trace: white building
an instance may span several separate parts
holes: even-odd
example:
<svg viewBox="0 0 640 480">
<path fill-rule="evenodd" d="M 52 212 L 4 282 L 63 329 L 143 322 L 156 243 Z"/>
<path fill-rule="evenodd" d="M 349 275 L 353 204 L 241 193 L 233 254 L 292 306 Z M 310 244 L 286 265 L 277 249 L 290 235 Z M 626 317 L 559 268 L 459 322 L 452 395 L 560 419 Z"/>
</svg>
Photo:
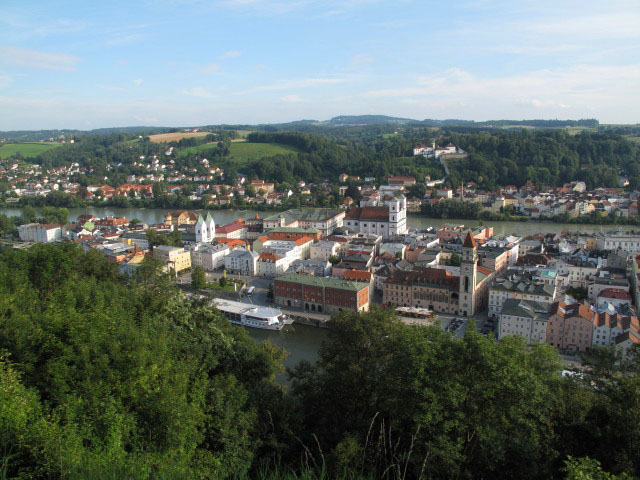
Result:
<svg viewBox="0 0 640 480">
<path fill-rule="evenodd" d="M 620 249 L 629 253 L 640 253 L 640 232 L 634 231 L 610 231 L 606 232 L 598 232 L 596 237 L 597 241 L 597 248 L 600 250 L 616 250 Z"/>
<path fill-rule="evenodd" d="M 310 258 L 312 259 L 323 260 L 327 261 L 333 256 L 337 256 L 341 250 L 339 243 L 334 241 L 321 241 L 312 245 L 310 249 Z"/>
<path fill-rule="evenodd" d="M 274 278 L 274 277 L 282 275 L 290 265 L 291 261 L 285 256 L 270 252 L 262 252 L 259 256 L 256 263 L 256 275 L 262 277 Z"/>
<path fill-rule="evenodd" d="M 26 224 L 18 226 L 18 231 L 20 240 L 26 242 L 36 242 L 36 227 L 39 225 L 36 223 L 29 223 L 31 224 Z"/>
<path fill-rule="evenodd" d="M 257 260 L 259 255 L 255 252 L 249 251 L 243 248 L 237 248 L 224 257 L 224 266 L 227 271 L 231 273 L 237 273 L 245 275 L 255 275 Z"/>
<path fill-rule="evenodd" d="M 215 239 L 216 235 L 215 222 L 209 213 L 207 213 L 206 221 L 200 214 L 195 226 L 195 230 L 196 242 L 201 243 L 210 243 Z"/>
<path fill-rule="evenodd" d="M 20 240 L 25 241 L 43 243 L 50 243 L 60 241 L 62 240 L 62 225 L 44 224 L 29 224 L 18 227 Z"/>
<path fill-rule="evenodd" d="M 499 340 L 509 335 L 518 335 L 524 338 L 528 344 L 545 343 L 550 303 L 543 304 L 516 299 L 507 299 L 504 303 L 499 316 L 497 335 Z"/>
<path fill-rule="evenodd" d="M 516 278 L 512 279 L 500 279 L 496 280 L 496 284 L 489 288 L 488 314 L 495 317 L 501 313 L 504 303 L 509 299 L 523 300 L 540 303 L 553 303 L 557 294 L 557 287 L 554 285 L 549 285 L 542 282 L 533 282 L 529 280 Z"/>
<path fill-rule="evenodd" d="M 397 235 L 404 235 L 408 233 L 406 221 L 406 198 L 402 195 L 381 201 L 382 205 L 371 206 L 370 205 L 352 208 L 346 215 L 343 226 L 352 231 L 358 233 L 373 234 L 380 235 L 386 239 L 391 238 Z"/>
<path fill-rule="evenodd" d="M 193 245 L 189 248 L 191 255 L 192 266 L 200 266 L 206 271 L 212 271 L 224 267 L 225 263 L 225 258 L 231 251 L 230 247 L 223 243 L 213 245 L 205 243 L 198 243 Z"/>
</svg>

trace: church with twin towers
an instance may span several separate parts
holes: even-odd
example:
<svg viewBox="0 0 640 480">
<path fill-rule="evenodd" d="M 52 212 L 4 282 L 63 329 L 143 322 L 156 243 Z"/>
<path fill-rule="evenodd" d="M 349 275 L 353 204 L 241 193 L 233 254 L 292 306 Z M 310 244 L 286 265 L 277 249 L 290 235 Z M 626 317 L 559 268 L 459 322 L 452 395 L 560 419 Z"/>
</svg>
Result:
<svg viewBox="0 0 640 480">
<path fill-rule="evenodd" d="M 203 219 L 202 215 L 199 215 L 197 221 L 195 225 L 195 232 L 196 242 L 201 243 L 211 243 L 215 238 L 215 231 L 216 229 L 215 222 L 210 213 L 207 213 L 206 219 Z"/>
</svg>

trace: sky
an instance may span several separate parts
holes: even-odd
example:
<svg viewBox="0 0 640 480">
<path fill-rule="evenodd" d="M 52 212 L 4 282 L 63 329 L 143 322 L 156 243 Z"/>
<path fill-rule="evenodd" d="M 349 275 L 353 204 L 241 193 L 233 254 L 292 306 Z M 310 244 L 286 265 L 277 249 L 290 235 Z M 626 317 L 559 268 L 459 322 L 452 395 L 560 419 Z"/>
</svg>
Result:
<svg viewBox="0 0 640 480">
<path fill-rule="evenodd" d="M 0 9 L 0 130 L 67 128 L 83 129 L 139 125 L 178 126 L 273 123 L 305 119 L 325 120 L 338 115 L 381 114 L 418 119 L 469 119 L 596 118 L 605 123 L 640 123 L 640 0 L 509 0 L 164 0 L 91 2 L 74 0 L 3 0 Z"/>
</svg>

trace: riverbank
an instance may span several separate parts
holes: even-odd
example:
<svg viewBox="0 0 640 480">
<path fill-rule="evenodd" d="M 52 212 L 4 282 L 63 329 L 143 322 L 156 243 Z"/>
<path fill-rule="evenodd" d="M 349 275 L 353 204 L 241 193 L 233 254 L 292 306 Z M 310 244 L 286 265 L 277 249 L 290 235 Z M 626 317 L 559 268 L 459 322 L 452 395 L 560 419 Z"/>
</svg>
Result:
<svg viewBox="0 0 640 480">
<path fill-rule="evenodd" d="M 461 219 L 454 218 L 440 219 L 426 217 L 420 214 L 410 213 L 407 218 L 407 223 L 410 228 L 421 229 L 432 227 L 438 228 L 443 225 L 453 223 L 473 227 L 485 225 L 494 227 L 494 235 L 512 235 L 524 236 L 542 233 L 560 233 L 564 231 L 578 232 L 587 234 L 614 229 L 631 230 L 639 227 L 633 225 L 607 224 L 594 225 L 590 224 L 564 223 L 556 223 L 532 219 L 525 221 L 504 220 L 496 221 Z M 111 207 L 69 207 L 69 221 L 75 221 L 81 214 L 91 214 L 99 217 L 112 216 L 118 216 L 130 219 L 136 218 L 144 223 L 151 224 L 163 223 L 166 213 L 175 211 L 175 209 L 139 208 L 131 207 L 127 208 Z M 266 212 L 253 209 L 242 210 L 232 209 L 222 209 L 208 210 L 196 209 L 197 213 L 211 213 L 217 225 L 221 225 L 229 223 L 240 218 L 246 219 L 253 218 L 257 215 L 264 217 L 283 210 L 279 209 Z M 0 207 L 0 213 L 9 216 L 21 216 L 21 207 L 15 205 L 7 208 Z M 40 209 L 36 207 L 36 214 L 39 214 Z"/>
</svg>

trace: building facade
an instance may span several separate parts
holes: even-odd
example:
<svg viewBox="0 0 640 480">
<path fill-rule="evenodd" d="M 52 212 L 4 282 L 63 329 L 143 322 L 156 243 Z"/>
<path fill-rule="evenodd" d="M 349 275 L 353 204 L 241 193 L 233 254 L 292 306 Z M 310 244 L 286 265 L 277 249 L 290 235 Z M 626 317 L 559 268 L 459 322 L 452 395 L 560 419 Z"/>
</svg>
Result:
<svg viewBox="0 0 640 480">
<path fill-rule="evenodd" d="M 369 310 L 369 284 L 329 278 L 315 277 L 296 274 L 288 274 L 274 279 L 274 300 L 277 305 L 313 312 L 332 314 L 344 310 L 361 312 Z"/>
<path fill-rule="evenodd" d="M 190 252 L 186 251 L 183 247 L 167 246 L 163 245 L 154 247 L 153 254 L 154 257 L 162 262 L 168 270 L 173 270 L 176 274 L 184 270 L 191 268 L 191 257 Z"/>
</svg>

